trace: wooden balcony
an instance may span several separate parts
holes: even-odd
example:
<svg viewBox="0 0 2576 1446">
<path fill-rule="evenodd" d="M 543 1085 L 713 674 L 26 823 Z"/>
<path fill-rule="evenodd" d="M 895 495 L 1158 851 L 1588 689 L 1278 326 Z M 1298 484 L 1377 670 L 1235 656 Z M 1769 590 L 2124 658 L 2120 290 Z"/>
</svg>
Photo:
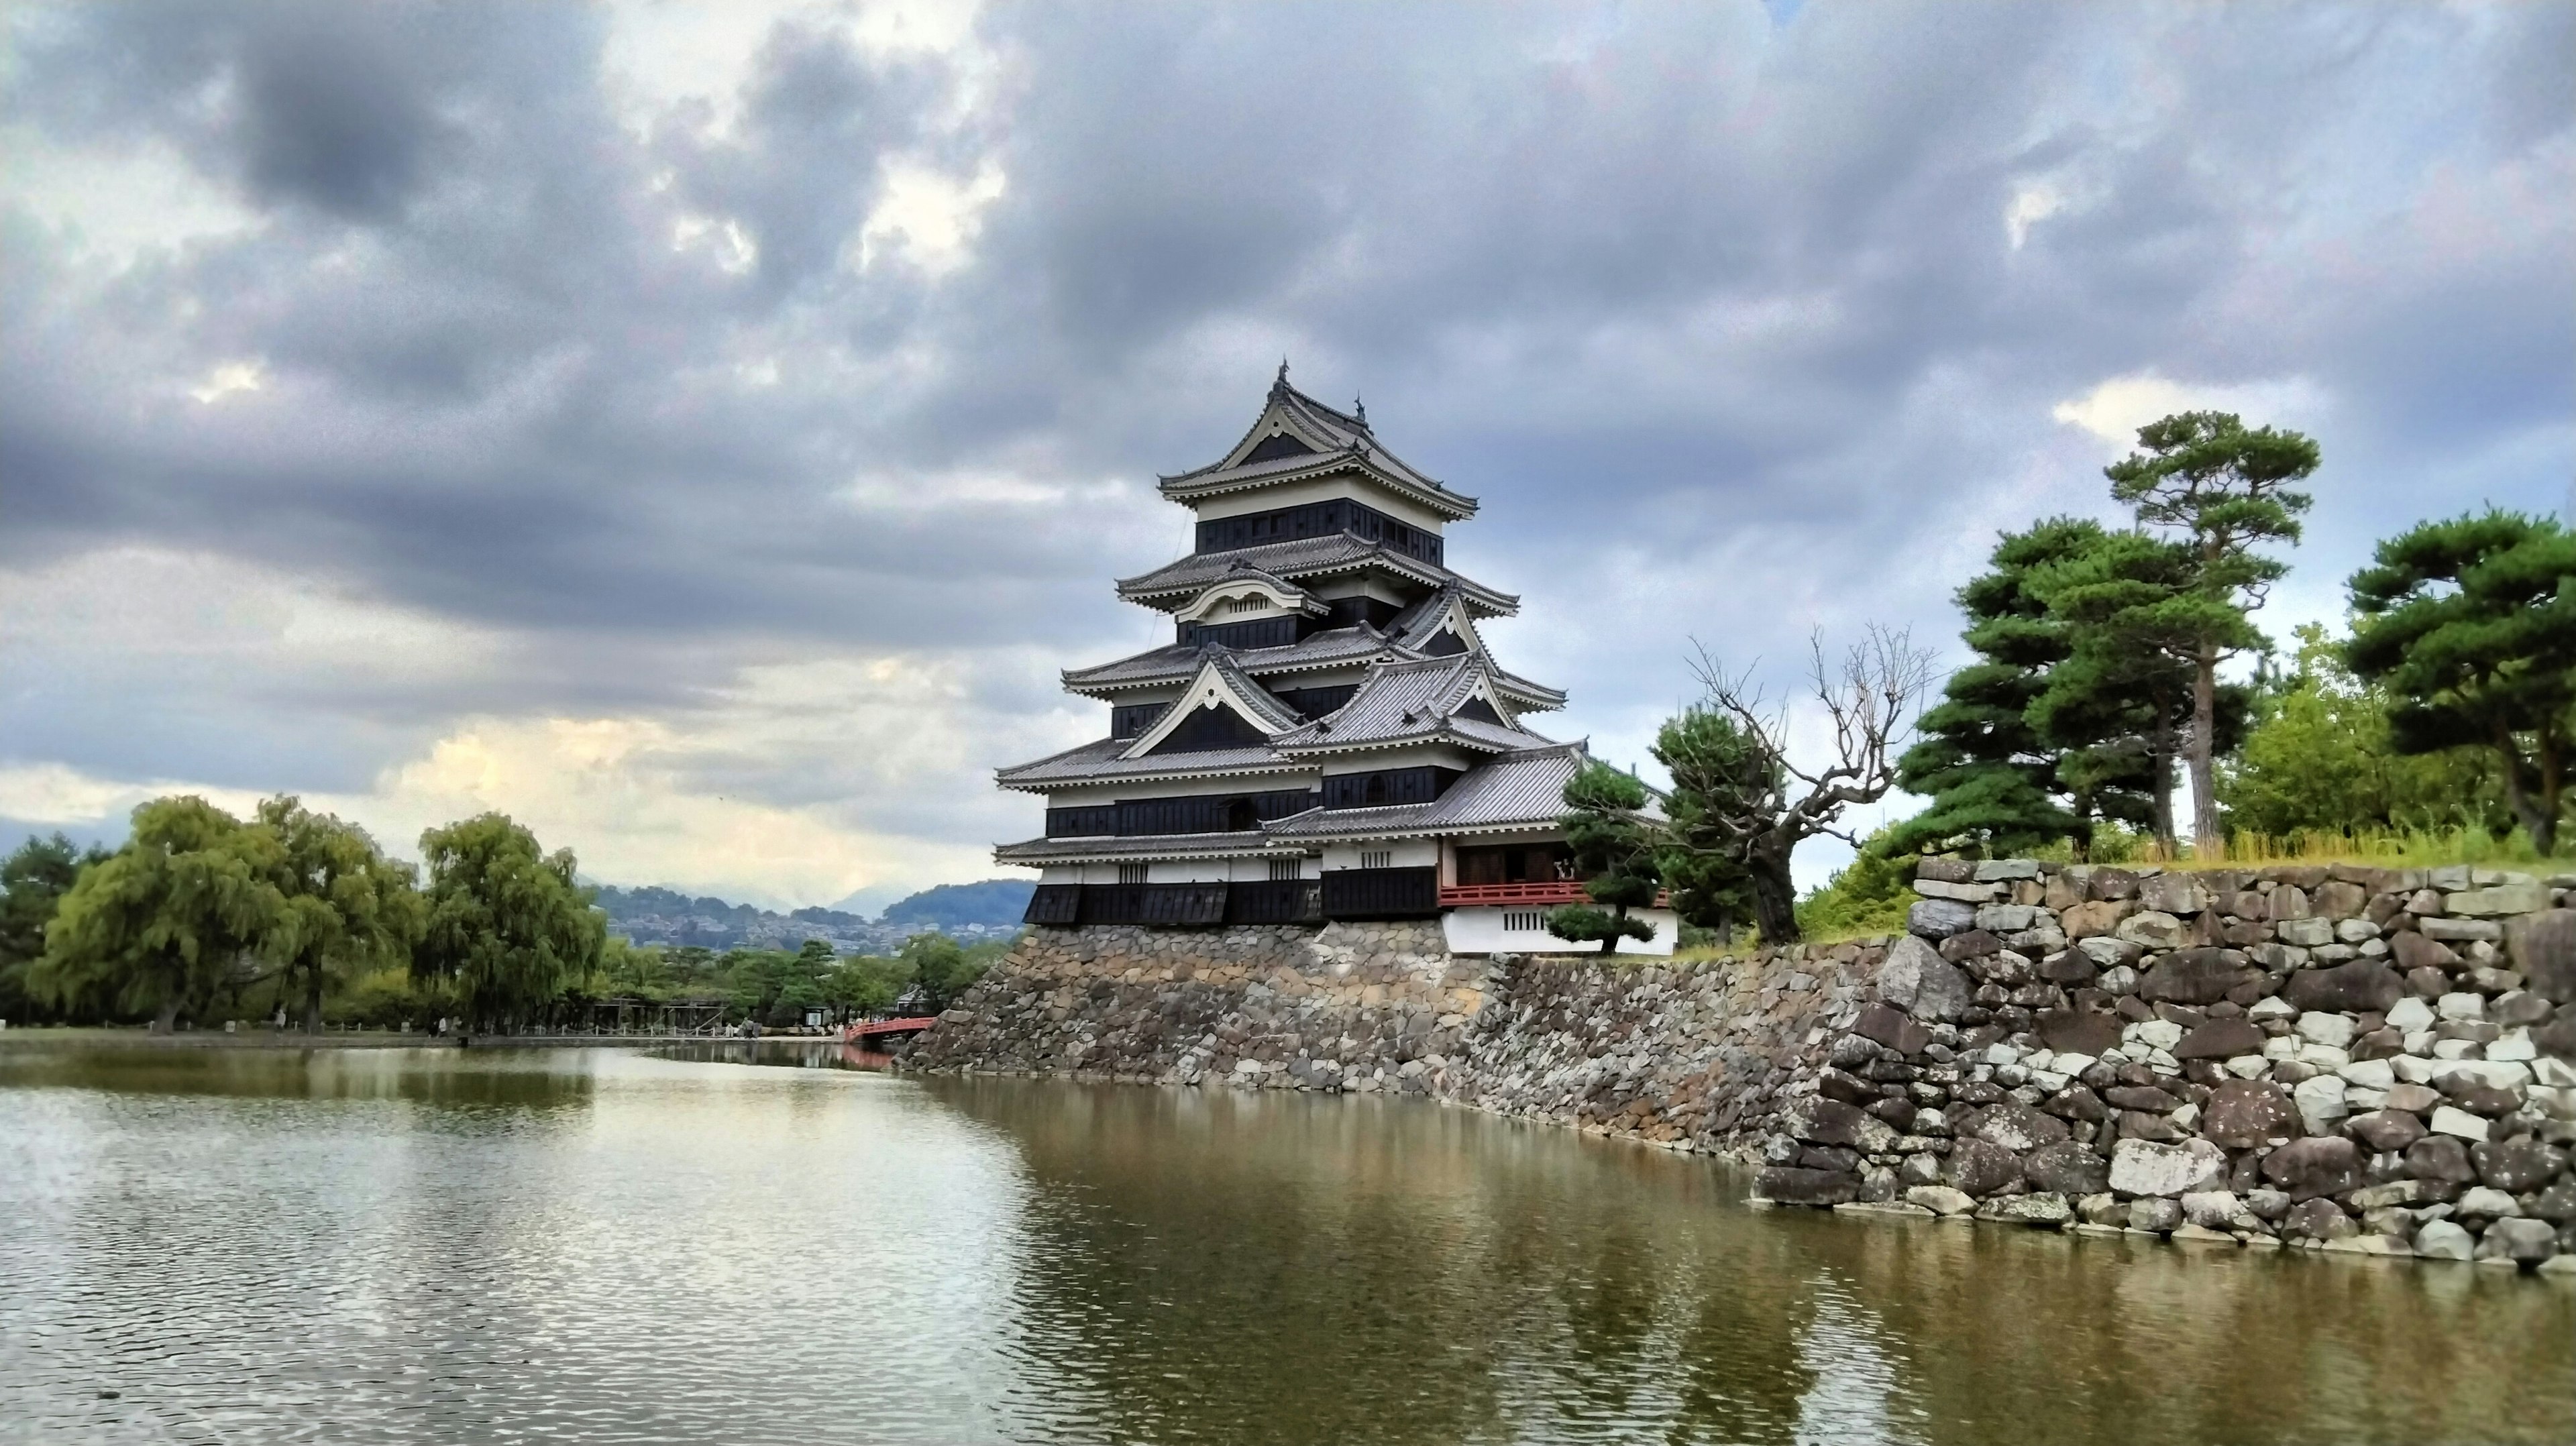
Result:
<svg viewBox="0 0 2576 1446">
<path fill-rule="evenodd" d="M 1581 881 L 1551 880 L 1519 883 L 1463 885 L 1443 885 L 1437 893 L 1440 908 L 1475 907 L 1550 907 L 1591 902 Z M 1654 907 L 1670 907 L 1669 891 L 1659 891 Z"/>
</svg>

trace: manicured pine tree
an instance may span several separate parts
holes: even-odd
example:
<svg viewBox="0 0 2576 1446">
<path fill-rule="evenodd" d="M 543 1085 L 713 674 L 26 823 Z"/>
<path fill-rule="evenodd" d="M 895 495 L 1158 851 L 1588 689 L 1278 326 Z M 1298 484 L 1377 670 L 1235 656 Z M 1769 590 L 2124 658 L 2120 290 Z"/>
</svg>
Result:
<svg viewBox="0 0 2576 1446">
<path fill-rule="evenodd" d="M 2507 805 L 2542 853 L 2553 851 L 2566 804 L 2566 772 L 2576 757 L 2576 536 L 2553 519 L 2494 511 L 2424 524 L 2378 545 L 2374 565 L 2355 574 L 2348 585 L 2359 620 L 2348 654 L 2355 673 L 2388 689 L 2398 701 L 2389 718 L 2398 750 L 2417 755 L 2471 743 L 2495 751 Z"/>
<path fill-rule="evenodd" d="M 1714 709 L 1695 705 L 1663 723 L 1650 752 L 1666 770 L 1674 785 L 1666 803 L 1668 823 L 1660 867 L 1678 917 L 1694 926 L 1730 937 L 1735 926 L 1754 923 L 1756 915 L 1753 880 L 1745 865 L 1743 844 L 1720 825 L 1719 814 L 1726 800 L 1741 794 L 1749 772 L 1762 766 L 1759 754 L 1732 717 Z"/>
<path fill-rule="evenodd" d="M 2295 431 L 2245 427 L 2234 413 L 2195 411 L 2171 415 L 2139 429 L 2140 450 L 2105 469 L 2116 499 L 2133 507 L 2140 525 L 2177 534 L 2190 562 L 2184 583 L 2158 605 L 2153 626 L 2133 631 L 2191 669 L 2192 713 L 2184 743 L 2194 798 L 2194 836 L 2202 847 L 2216 846 L 2221 837 L 2214 769 L 2219 750 L 2219 665 L 2229 657 L 2269 646 L 2249 620 L 2288 565 L 2254 549 L 2267 543 L 2297 542 L 2310 496 L 2289 486 L 2315 472 L 2321 457 L 2316 443 Z"/>
<path fill-rule="evenodd" d="M 2105 530 L 2090 520 L 2059 516 L 2002 536 L 1991 556 L 1991 570 L 1970 580 L 1955 596 L 1969 624 L 1961 636 L 1978 658 L 1949 677 L 1943 702 L 1926 712 L 1917 725 L 1920 740 L 1897 760 L 1898 786 L 1931 800 L 1925 811 L 1891 828 L 1882 845 L 1891 856 L 1981 846 L 2001 854 L 2065 838 L 2085 847 L 2092 831 L 2090 814 L 2065 808 L 2055 796 L 2067 791 L 2058 764 L 2065 749 L 2043 735 L 2031 718 L 2031 706 L 2046 689 L 2050 671 L 2075 651 L 2074 629 L 2028 585 L 2034 572 L 2100 545 Z"/>
<path fill-rule="evenodd" d="M 1565 786 L 1562 797 L 1568 809 L 1559 822 L 1592 905 L 1564 905 L 1550 911 L 1545 922 L 1548 933 L 1573 942 L 1599 942 L 1603 954 L 1614 952 L 1620 939 L 1652 940 L 1654 930 L 1647 920 L 1630 917 L 1630 909 L 1652 906 L 1660 886 L 1654 833 L 1639 816 L 1649 800 L 1643 784 L 1631 775 L 1596 760 L 1588 762 Z"/>
</svg>

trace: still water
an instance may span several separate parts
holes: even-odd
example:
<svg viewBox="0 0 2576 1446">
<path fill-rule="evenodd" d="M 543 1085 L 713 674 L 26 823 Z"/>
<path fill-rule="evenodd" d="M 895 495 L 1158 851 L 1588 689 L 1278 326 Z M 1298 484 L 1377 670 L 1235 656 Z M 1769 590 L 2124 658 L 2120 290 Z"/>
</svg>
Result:
<svg viewBox="0 0 2576 1446">
<path fill-rule="evenodd" d="M 2576 1439 L 2576 1289 L 2490 1270 L 2081 1241 L 2036 1232 L 1748 1211 L 1737 1170 L 1417 1102 L 1007 1081 L 919 1081 L 848 1068 L 837 1050 L 724 1045 L 691 1060 L 613 1051 L 30 1050 L 0 1049 L 0 1438 L 96 1441 L 1351 1442 L 2412 1442 Z"/>
</svg>

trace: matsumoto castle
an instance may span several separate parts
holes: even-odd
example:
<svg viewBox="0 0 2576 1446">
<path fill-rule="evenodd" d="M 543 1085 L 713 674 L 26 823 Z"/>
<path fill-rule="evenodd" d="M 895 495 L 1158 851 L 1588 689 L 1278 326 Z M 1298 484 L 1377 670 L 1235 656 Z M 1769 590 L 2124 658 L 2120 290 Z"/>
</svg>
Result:
<svg viewBox="0 0 2576 1446">
<path fill-rule="evenodd" d="M 1556 824 L 1564 786 L 1586 759 L 1583 742 L 1557 743 L 1525 726 L 1526 716 L 1563 708 L 1566 694 L 1501 668 L 1479 634 L 1480 621 L 1515 614 L 1519 600 L 1449 569 L 1444 528 L 1474 516 L 1478 503 L 1401 461 L 1374 436 L 1362 408 L 1340 412 L 1290 387 L 1284 362 L 1257 421 L 1217 462 L 1159 481 L 1160 493 L 1196 515 L 1193 553 L 1116 585 L 1120 598 L 1172 617 L 1174 641 L 1134 656 L 1062 674 L 1068 692 L 1107 704 L 1107 737 L 997 774 L 1000 786 L 1046 796 L 1044 837 L 998 847 L 997 861 L 1043 869 L 1025 921 L 1040 925 L 1138 924 L 1197 926 L 1439 918 L 1453 952 L 1590 950 L 1545 933 L 1545 911 L 1583 898 Z M 1654 910 L 1655 940 L 1628 950 L 1669 954 L 1677 932 L 1670 912 Z"/>
</svg>

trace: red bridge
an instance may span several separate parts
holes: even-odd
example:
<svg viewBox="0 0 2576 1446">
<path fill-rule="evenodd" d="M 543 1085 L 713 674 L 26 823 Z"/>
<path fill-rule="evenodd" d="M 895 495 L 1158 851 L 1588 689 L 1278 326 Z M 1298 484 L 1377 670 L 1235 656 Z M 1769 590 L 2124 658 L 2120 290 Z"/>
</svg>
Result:
<svg viewBox="0 0 2576 1446">
<path fill-rule="evenodd" d="M 923 1016 L 872 1021 L 856 1022 L 845 1027 L 841 1038 L 846 1044 L 872 1040 L 888 1040 L 916 1035 L 936 1022 L 936 1016 Z"/>
</svg>

